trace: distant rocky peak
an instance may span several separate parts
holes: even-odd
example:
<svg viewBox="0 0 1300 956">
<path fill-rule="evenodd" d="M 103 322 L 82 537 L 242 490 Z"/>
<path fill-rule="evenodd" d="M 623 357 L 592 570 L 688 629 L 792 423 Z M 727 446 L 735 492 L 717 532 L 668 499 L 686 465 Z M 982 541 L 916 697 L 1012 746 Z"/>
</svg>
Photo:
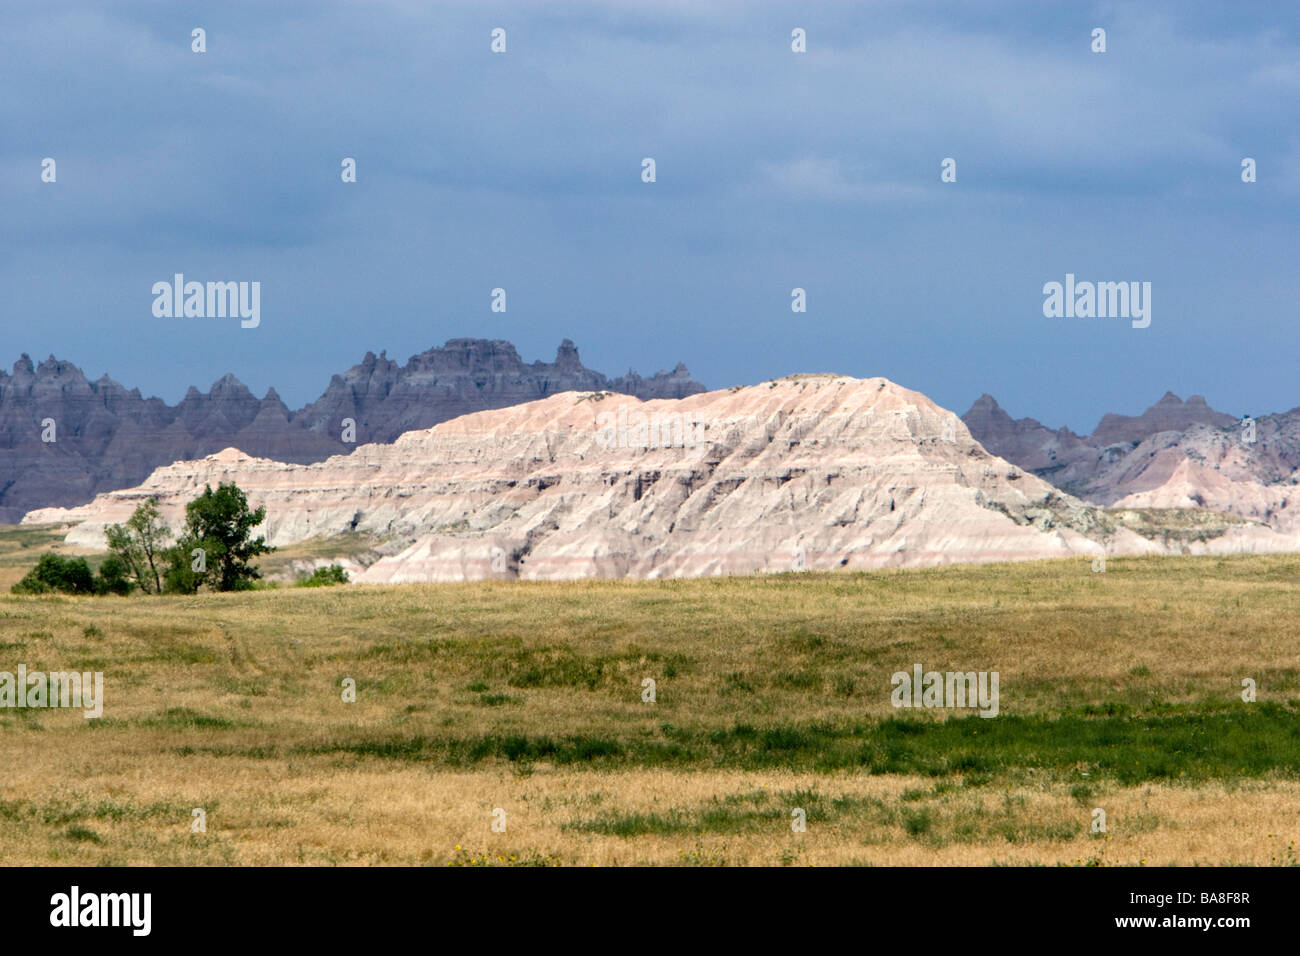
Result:
<svg viewBox="0 0 1300 956">
<path fill-rule="evenodd" d="M 556 369 L 561 372 L 575 372 L 583 370 L 576 345 L 566 337 L 557 348 L 555 363 Z"/>
<path fill-rule="evenodd" d="M 227 373 L 211 385 L 206 396 L 201 396 L 204 401 L 257 401 L 245 384 L 232 373 Z"/>
<path fill-rule="evenodd" d="M 1194 395 L 1185 403 L 1171 391 L 1167 391 L 1161 399 L 1138 416 L 1128 416 L 1112 413 L 1104 415 L 1090 437 L 1094 444 L 1104 446 L 1127 442 L 1137 442 L 1162 431 L 1181 431 L 1198 424 L 1222 427 L 1233 424 L 1236 419 L 1210 407 L 1203 396 Z"/>
<path fill-rule="evenodd" d="M 465 414 L 520 404 L 566 391 L 622 391 L 640 398 L 679 398 L 705 390 L 680 363 L 672 374 L 612 380 L 582 366 L 576 345 L 566 337 L 557 348 L 554 362 L 524 363 L 510 341 L 455 337 L 398 365 L 383 352 L 366 352 L 359 365 L 331 378 L 321 398 L 297 412 L 290 412 L 274 387 L 260 400 L 232 372 L 224 375 L 203 392 L 191 385 L 175 407 L 158 398 L 143 399 L 138 389 L 127 390 L 106 375 L 91 384 L 75 364 L 51 356 L 37 365 L 25 352 L 13 365 L 12 376 L 0 370 L 0 523 L 19 520 L 31 508 L 88 501 L 99 490 L 131 486 L 157 466 L 234 447 L 245 453 L 299 463 L 318 461 L 354 448 L 343 440 L 345 419 L 352 419 L 360 442 L 390 442 L 406 431 L 425 428 Z M 39 423 L 47 417 L 59 421 L 59 456 L 40 441 Z"/>
<path fill-rule="evenodd" d="M 970 416 L 977 416 L 982 418 L 1011 421 L 1010 415 L 1003 409 L 992 395 L 988 393 L 984 393 L 976 400 L 963 418 Z"/>
<path fill-rule="evenodd" d="M 38 377 L 70 377 L 85 380 L 84 376 L 79 368 L 71 363 L 58 359 L 51 354 L 48 358 L 40 363 L 35 370 Z"/>
</svg>

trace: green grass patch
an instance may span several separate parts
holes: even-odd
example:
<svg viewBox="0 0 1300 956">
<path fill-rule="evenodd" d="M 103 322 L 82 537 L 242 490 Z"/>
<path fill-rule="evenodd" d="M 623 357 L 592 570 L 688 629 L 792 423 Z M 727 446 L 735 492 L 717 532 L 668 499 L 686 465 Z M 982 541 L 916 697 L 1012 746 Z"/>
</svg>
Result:
<svg viewBox="0 0 1300 956">
<path fill-rule="evenodd" d="M 1157 715 L 1075 713 L 1056 718 L 1040 716 L 960 717 L 945 721 L 907 718 L 858 723 L 821 723 L 764 727 L 741 723 L 714 729 L 693 729 L 664 724 L 654 733 L 548 735 L 534 734 L 423 735 L 336 739 L 298 746 L 295 753 L 330 754 L 463 766 L 493 761 L 635 767 L 693 767 L 832 771 L 849 770 L 879 774 L 916 774 L 928 776 L 1013 774 L 1031 768 L 1077 784 L 1079 772 L 1129 785 L 1150 781 L 1231 779 L 1275 774 L 1291 777 L 1300 772 L 1300 721 L 1293 709 L 1263 702 L 1210 713 L 1188 712 L 1172 707 Z M 1075 787 L 1075 800 L 1086 799 L 1091 790 Z M 176 717 L 181 725 L 192 725 L 192 717 Z"/>
</svg>

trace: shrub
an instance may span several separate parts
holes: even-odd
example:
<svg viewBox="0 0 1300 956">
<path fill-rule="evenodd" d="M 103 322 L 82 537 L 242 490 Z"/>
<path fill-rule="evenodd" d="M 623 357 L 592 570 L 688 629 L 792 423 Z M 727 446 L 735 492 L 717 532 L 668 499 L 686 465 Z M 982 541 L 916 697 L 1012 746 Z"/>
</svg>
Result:
<svg viewBox="0 0 1300 956">
<path fill-rule="evenodd" d="M 333 564 L 326 567 L 317 567 L 310 576 L 304 576 L 299 579 L 296 586 L 301 587 L 323 587 L 349 583 L 350 579 L 346 571 L 341 565 Z"/>
<path fill-rule="evenodd" d="M 42 594 L 56 592 L 75 594 L 95 594 L 94 578 L 85 558 L 66 558 L 50 552 L 41 556 L 36 566 L 27 575 L 11 588 L 13 594 Z"/>
</svg>

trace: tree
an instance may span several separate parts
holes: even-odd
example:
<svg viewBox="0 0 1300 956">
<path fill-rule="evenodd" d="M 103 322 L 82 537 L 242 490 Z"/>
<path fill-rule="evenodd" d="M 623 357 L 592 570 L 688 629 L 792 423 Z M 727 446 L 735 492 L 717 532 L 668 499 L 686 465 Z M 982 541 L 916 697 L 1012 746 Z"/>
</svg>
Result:
<svg viewBox="0 0 1300 956">
<path fill-rule="evenodd" d="M 110 549 L 124 565 L 124 576 L 134 581 L 144 593 L 162 593 L 163 585 L 159 564 L 163 556 L 164 544 L 171 536 L 171 530 L 161 517 L 155 499 L 149 499 L 137 507 L 130 519 L 123 525 L 112 525 L 106 529 L 105 534 Z"/>
<path fill-rule="evenodd" d="M 251 538 L 251 530 L 263 522 L 266 512 L 264 506 L 250 512 L 245 494 L 232 482 L 220 484 L 215 492 L 208 484 L 200 496 L 186 506 L 186 523 L 182 534 L 174 547 L 168 550 L 169 568 L 166 575 L 166 589 L 183 593 L 194 593 L 202 583 L 215 591 L 247 590 L 261 575 L 249 559 L 275 550 L 266 545 L 264 537 Z"/>
<path fill-rule="evenodd" d="M 192 553 L 197 550 L 203 553 L 206 562 L 206 552 L 197 547 L 197 542 L 184 537 L 162 555 L 167 564 L 163 580 L 165 593 L 194 594 L 205 581 L 207 576 L 206 565 L 192 558 Z"/>
<path fill-rule="evenodd" d="M 94 582 L 95 593 L 126 595 L 136 586 L 130 578 L 128 567 L 123 559 L 115 554 L 111 554 L 102 562 Z"/>
<path fill-rule="evenodd" d="M 52 592 L 60 592 L 72 594 L 93 594 L 95 590 L 93 575 L 85 558 L 65 558 L 53 553 L 46 553 L 41 556 L 36 566 L 10 589 L 15 594 L 44 594 Z"/>
</svg>

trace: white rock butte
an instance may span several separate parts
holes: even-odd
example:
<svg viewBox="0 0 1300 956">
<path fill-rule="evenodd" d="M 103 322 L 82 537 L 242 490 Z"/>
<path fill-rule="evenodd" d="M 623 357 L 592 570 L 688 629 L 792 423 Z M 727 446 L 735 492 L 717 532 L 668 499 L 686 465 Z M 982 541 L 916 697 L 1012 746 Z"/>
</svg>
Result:
<svg viewBox="0 0 1300 956">
<path fill-rule="evenodd" d="M 1026 560 L 1080 554 L 1158 552 L 1159 546 L 1111 522 L 1106 515 L 984 450 L 957 416 L 921 395 L 881 378 L 808 375 L 670 400 L 640 401 L 624 394 L 568 392 L 509 408 L 475 413 L 315 464 L 299 465 L 252 458 L 234 449 L 157 469 L 140 487 L 101 494 L 84 507 L 30 511 L 24 523 L 72 522 L 68 542 L 102 549 L 104 526 L 125 520 L 140 501 L 153 496 L 174 528 L 181 524 L 184 504 L 209 484 L 232 480 L 269 513 L 263 531 L 273 546 L 355 530 L 388 540 L 390 553 L 359 576 L 369 582 L 438 581 L 489 578 L 659 577 Z M 1231 550 L 1282 550 L 1283 545 L 1269 529 L 1251 527 L 1232 537 Z"/>
</svg>

